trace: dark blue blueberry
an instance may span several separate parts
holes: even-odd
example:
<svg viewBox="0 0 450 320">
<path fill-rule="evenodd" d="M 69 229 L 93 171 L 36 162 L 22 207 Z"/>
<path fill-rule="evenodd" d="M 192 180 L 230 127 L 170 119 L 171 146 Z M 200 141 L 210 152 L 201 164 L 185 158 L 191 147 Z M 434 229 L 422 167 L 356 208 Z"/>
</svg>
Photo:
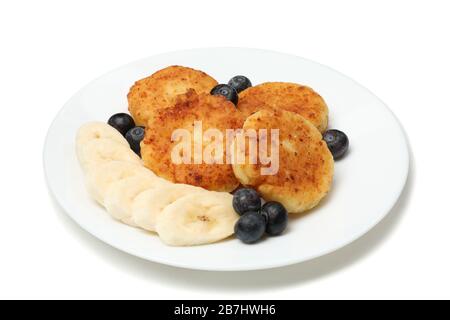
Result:
<svg viewBox="0 0 450 320">
<path fill-rule="evenodd" d="M 237 105 L 238 101 L 238 94 L 236 90 L 232 87 L 226 84 L 219 84 L 212 89 L 210 93 L 213 95 L 220 95 L 224 96 L 227 100 L 231 101 L 234 105 Z"/>
<path fill-rule="evenodd" d="M 240 75 L 238 75 L 229 80 L 228 85 L 232 87 L 239 93 L 244 90 L 250 87 L 252 87 L 252 83 L 251 82 L 247 77 Z"/>
<path fill-rule="evenodd" d="M 266 233 L 273 236 L 279 235 L 286 229 L 288 222 L 288 213 L 284 207 L 281 203 L 272 201 L 273 202 L 268 202 L 264 204 L 261 210 L 261 215 L 265 218 L 266 224 Z"/>
<path fill-rule="evenodd" d="M 132 117 L 129 115 L 125 113 L 119 113 L 114 115 L 108 120 L 108 124 L 117 129 L 124 137 L 128 131 L 134 127 L 135 127 L 135 123 Z"/>
<path fill-rule="evenodd" d="M 241 188 L 236 191 L 233 196 L 232 204 L 234 209 L 238 214 L 242 215 L 247 212 L 252 211 L 259 211 L 261 207 L 261 199 L 258 193 L 254 189 L 248 188 Z"/>
<path fill-rule="evenodd" d="M 243 242 L 248 244 L 253 243 L 261 239 L 264 234 L 266 227 L 266 222 L 264 217 L 258 212 L 247 212 L 239 218 L 235 225 L 234 230 L 237 238 Z"/>
<path fill-rule="evenodd" d="M 141 149 L 140 144 L 144 137 L 145 133 L 145 128 L 140 126 L 138 126 L 129 130 L 126 134 L 126 139 L 130 145 L 130 147 L 134 152 L 140 156 L 141 154 Z"/>
<path fill-rule="evenodd" d="M 338 130 L 332 129 L 334 130 L 328 130 L 324 133 L 323 138 L 327 144 L 327 145 L 335 160 L 342 158 L 348 149 L 349 145 L 349 141 L 347 135 L 343 132 Z"/>
</svg>

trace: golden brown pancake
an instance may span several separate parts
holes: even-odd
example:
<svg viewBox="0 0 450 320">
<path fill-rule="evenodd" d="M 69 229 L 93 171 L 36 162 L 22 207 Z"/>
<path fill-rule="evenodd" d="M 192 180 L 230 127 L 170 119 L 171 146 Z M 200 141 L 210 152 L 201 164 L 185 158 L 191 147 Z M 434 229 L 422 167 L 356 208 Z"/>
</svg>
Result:
<svg viewBox="0 0 450 320">
<path fill-rule="evenodd" d="M 309 87 L 293 83 L 281 82 L 268 82 L 246 89 L 239 94 L 239 99 L 238 108 L 246 117 L 257 111 L 262 110 L 284 110 L 294 112 L 299 114 L 311 122 L 320 132 L 324 132 L 328 124 L 328 108 L 322 97 Z"/>
<path fill-rule="evenodd" d="M 330 189 L 332 181 L 334 164 L 333 158 L 324 141 L 320 132 L 308 121 L 298 114 L 286 111 L 261 110 L 248 117 L 244 124 L 243 129 L 267 129 L 270 138 L 270 129 L 279 129 L 279 169 L 276 175 L 262 175 L 260 170 L 262 166 L 260 162 L 256 164 L 249 164 L 248 157 L 248 143 L 243 151 L 246 157 L 246 164 L 233 164 L 233 169 L 236 176 L 243 185 L 250 186 L 256 189 L 266 201 L 277 201 L 283 204 L 290 213 L 298 213 L 312 208 L 317 205 Z M 270 143 L 267 150 L 271 150 Z"/>
<path fill-rule="evenodd" d="M 193 135 L 195 121 L 202 121 L 202 128 L 204 132 L 211 128 L 219 130 L 226 137 L 225 129 L 241 129 L 244 119 L 232 102 L 227 101 L 224 97 L 207 94 L 197 94 L 193 89 L 184 94 L 179 96 L 173 107 L 157 110 L 149 120 L 144 139 L 141 144 L 141 153 L 145 165 L 159 176 L 176 183 L 183 183 L 202 187 L 209 190 L 230 192 L 240 184 L 234 175 L 231 165 L 226 163 L 225 150 L 225 138 L 223 145 L 223 164 L 207 164 L 203 162 L 199 164 L 194 164 L 194 142 L 191 143 L 191 164 L 174 164 L 171 155 L 173 150 L 180 141 L 171 141 L 172 133 L 177 129 L 186 129 Z M 202 151 L 209 144 L 204 142 Z"/>
<path fill-rule="evenodd" d="M 151 113 L 156 110 L 173 106 L 177 95 L 185 93 L 190 89 L 194 89 L 198 93 L 209 93 L 214 86 L 217 85 L 217 81 L 205 73 L 201 71 L 186 67 L 178 66 L 170 66 L 160 70 L 148 77 L 138 81 L 132 86 L 128 94 L 129 110 L 137 125 L 146 126 Z"/>
</svg>

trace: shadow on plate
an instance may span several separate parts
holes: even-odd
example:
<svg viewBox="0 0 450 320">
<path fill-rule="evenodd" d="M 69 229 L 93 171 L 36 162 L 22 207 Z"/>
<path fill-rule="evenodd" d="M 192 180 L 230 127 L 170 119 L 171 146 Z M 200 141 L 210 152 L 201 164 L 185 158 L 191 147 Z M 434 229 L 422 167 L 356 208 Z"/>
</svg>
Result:
<svg viewBox="0 0 450 320">
<path fill-rule="evenodd" d="M 147 261 L 122 252 L 104 243 L 83 230 L 67 216 L 55 201 L 53 202 L 59 218 L 66 229 L 97 254 L 109 263 L 117 266 L 145 279 L 155 279 L 168 285 L 216 290 L 228 290 L 232 291 L 239 290 L 257 290 L 298 285 L 329 275 L 353 264 L 362 259 L 386 241 L 391 233 L 400 221 L 407 208 L 414 183 L 414 163 L 413 155 L 410 148 L 410 166 L 408 179 L 401 195 L 397 202 L 388 215 L 376 226 L 366 234 L 357 240 L 339 250 L 324 256 L 298 264 L 284 267 L 266 270 L 237 272 L 212 272 L 183 269 L 163 265 Z"/>
</svg>

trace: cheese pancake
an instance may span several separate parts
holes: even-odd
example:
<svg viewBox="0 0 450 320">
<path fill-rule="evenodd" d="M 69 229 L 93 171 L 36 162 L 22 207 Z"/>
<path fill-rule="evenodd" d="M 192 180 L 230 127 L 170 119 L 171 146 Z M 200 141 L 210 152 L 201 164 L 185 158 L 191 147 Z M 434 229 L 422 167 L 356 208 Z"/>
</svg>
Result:
<svg viewBox="0 0 450 320">
<path fill-rule="evenodd" d="M 217 85 L 217 81 L 205 73 L 201 71 L 186 67 L 178 66 L 170 66 L 160 70 L 148 77 L 138 81 L 132 86 L 128 94 L 128 98 L 129 110 L 137 125 L 142 126 L 146 126 L 150 115 L 154 110 L 173 106 L 177 95 L 185 93 L 190 89 L 194 89 L 198 93 L 209 93 L 212 88 Z"/>
<path fill-rule="evenodd" d="M 157 110 L 149 120 L 144 139 L 141 143 L 141 153 L 145 166 L 161 177 L 176 183 L 182 183 L 202 187 L 209 190 L 230 192 L 236 188 L 239 183 L 233 173 L 231 164 L 226 164 L 226 139 L 223 140 L 223 153 L 216 156 L 222 159 L 222 164 L 216 162 L 211 164 L 205 163 L 204 159 L 199 163 L 195 163 L 194 158 L 196 154 L 202 156 L 204 151 L 214 140 L 203 139 L 203 147 L 199 150 L 194 148 L 194 141 L 199 142 L 198 137 L 194 138 L 194 124 L 201 120 L 202 130 L 201 135 L 209 129 L 216 129 L 226 137 L 226 129 L 234 129 L 241 128 L 244 120 L 241 114 L 232 103 L 228 101 L 222 96 L 215 96 L 208 94 L 197 94 L 193 89 L 184 94 L 179 96 L 176 103 L 173 107 Z M 185 129 L 192 138 L 190 143 L 191 145 L 189 154 L 187 155 L 188 163 L 184 162 L 177 165 L 172 159 L 172 152 L 180 156 L 185 156 L 184 152 L 178 151 L 179 141 L 172 141 L 172 134 L 178 129 Z"/>
<path fill-rule="evenodd" d="M 284 110 L 294 112 L 299 114 L 308 120 L 322 133 L 326 130 L 328 123 L 328 108 L 322 97 L 312 89 L 306 86 L 293 83 L 281 82 L 268 82 L 246 89 L 239 94 L 239 99 L 238 108 L 244 115 L 248 116 L 257 111 L 262 110 Z"/>
<path fill-rule="evenodd" d="M 236 176 L 243 185 L 250 186 L 256 189 L 266 201 L 278 201 L 284 205 L 288 212 L 297 213 L 310 209 L 317 205 L 330 189 L 332 181 L 334 164 L 333 158 L 324 141 L 321 134 L 311 123 L 301 116 L 295 113 L 282 110 L 275 111 L 261 110 L 248 117 L 243 126 L 244 130 L 253 129 L 257 131 L 261 129 L 267 129 L 269 136 L 271 129 L 279 129 L 279 135 L 278 144 L 279 162 L 278 172 L 273 175 L 262 175 L 261 170 L 262 166 L 260 162 L 256 164 L 249 164 L 249 146 L 243 149 L 235 148 L 246 158 L 244 164 L 233 164 L 233 169 Z M 271 150 L 272 143 L 269 138 L 267 150 Z M 258 135 L 258 148 L 262 146 Z"/>
</svg>

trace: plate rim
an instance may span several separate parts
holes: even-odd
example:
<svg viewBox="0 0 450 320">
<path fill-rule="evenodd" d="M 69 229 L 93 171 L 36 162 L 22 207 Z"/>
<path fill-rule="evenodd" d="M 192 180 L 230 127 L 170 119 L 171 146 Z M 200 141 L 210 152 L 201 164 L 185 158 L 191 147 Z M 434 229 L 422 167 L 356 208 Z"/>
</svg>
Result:
<svg viewBox="0 0 450 320">
<path fill-rule="evenodd" d="M 324 256 L 341 249 L 351 244 L 363 236 L 371 230 L 390 214 L 402 195 L 409 177 L 410 169 L 410 150 L 406 132 L 401 122 L 390 108 L 376 95 L 370 90 L 352 78 L 331 67 L 315 61 L 294 54 L 271 50 L 247 47 L 201 47 L 189 49 L 174 50 L 156 54 L 140 58 L 105 72 L 84 85 L 71 96 L 63 105 L 56 114 L 51 122 L 46 134 L 43 150 L 43 165 L 45 181 L 51 197 L 51 200 L 55 202 L 66 215 L 82 229 L 99 240 L 125 254 L 128 254 L 147 261 L 173 267 L 193 270 L 208 271 L 231 272 L 261 270 L 265 270 L 284 267 L 302 263 Z M 386 206 L 383 214 L 351 237 L 338 243 L 327 250 L 323 250 L 309 256 L 287 261 L 281 261 L 255 265 L 241 266 L 212 267 L 169 261 L 159 257 L 151 258 L 142 255 L 131 248 L 124 248 L 117 244 L 103 238 L 104 237 L 76 218 L 70 211 L 51 186 L 47 161 L 49 146 L 49 138 L 53 128 L 71 100 L 97 80 L 109 74 L 120 70 L 145 60 L 170 54 L 197 51 L 210 50 L 221 50 L 238 50 L 257 51 L 274 54 L 287 56 L 305 61 L 312 64 L 318 65 L 331 71 L 350 81 L 357 86 L 365 90 L 383 106 L 385 110 L 389 112 L 398 127 L 401 134 L 401 139 L 405 147 L 404 174 L 401 180 L 400 186 L 396 194 Z"/>
</svg>

